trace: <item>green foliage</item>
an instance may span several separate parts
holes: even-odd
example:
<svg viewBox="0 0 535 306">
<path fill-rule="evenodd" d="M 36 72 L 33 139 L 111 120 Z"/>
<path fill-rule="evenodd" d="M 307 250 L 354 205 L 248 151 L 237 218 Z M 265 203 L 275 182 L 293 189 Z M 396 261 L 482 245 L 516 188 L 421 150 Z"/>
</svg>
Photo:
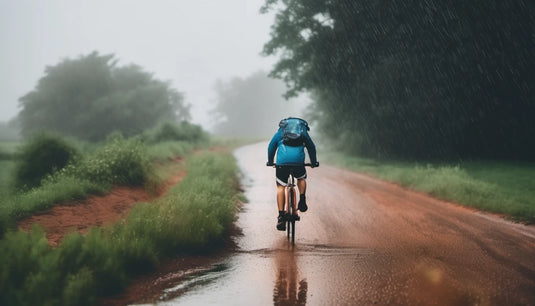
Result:
<svg viewBox="0 0 535 306">
<path fill-rule="evenodd" d="M 189 158 L 187 165 L 187 175 L 178 186 L 170 190 L 168 195 L 154 204 L 144 204 L 136 206 L 131 212 L 125 223 L 116 226 L 115 230 L 125 236 L 126 241 L 135 241 L 142 245 L 150 245 L 149 249 L 158 250 L 160 254 L 168 255 L 202 249 L 212 245 L 222 237 L 224 230 L 228 228 L 233 221 L 236 213 L 237 189 L 236 167 L 231 155 L 202 154 Z"/>
<path fill-rule="evenodd" d="M 36 187 L 40 185 L 42 180 L 45 176 L 49 175 L 58 170 L 62 169 L 75 159 L 78 154 L 74 146 L 57 136 L 48 134 L 38 134 L 33 137 L 23 144 L 18 155 L 18 162 L 14 171 L 14 184 L 17 189 L 26 189 Z"/>
<path fill-rule="evenodd" d="M 195 148 L 200 147 L 188 142 L 166 141 L 150 145 L 148 148 L 148 154 L 152 160 L 157 161 L 166 161 L 177 157 L 181 157 L 186 155 L 190 152 Z"/>
<path fill-rule="evenodd" d="M 151 171 L 150 159 L 147 153 L 147 147 L 138 139 L 124 139 L 122 136 L 118 135 L 109 139 L 104 146 L 100 147 L 75 163 L 69 165 L 53 175 L 47 177 L 44 183 L 55 183 L 59 180 L 71 178 L 93 182 L 102 186 L 109 186 L 113 184 L 122 185 L 144 185 L 149 179 Z"/>
<path fill-rule="evenodd" d="M 149 174 L 151 170 L 150 160 L 147 154 L 145 145 L 139 140 L 134 139 L 128 140 L 121 137 L 116 137 L 108 141 L 104 147 L 95 152 L 72 169 L 66 169 L 66 172 L 72 171 L 72 174 L 78 177 L 105 184 L 138 185 L 142 185 L 147 182 Z"/>
<path fill-rule="evenodd" d="M 93 305 L 97 296 L 115 293 L 123 289 L 132 275 L 152 270 L 161 257 L 210 249 L 214 247 L 235 218 L 238 191 L 237 168 L 232 156 L 207 153 L 197 155 L 188 161 L 188 176 L 164 198 L 155 203 L 146 203 L 136 206 L 127 219 L 111 227 L 92 230 L 84 236 L 74 233 L 66 237 L 63 243 L 56 248 L 51 248 L 47 243 L 44 232 L 36 227 L 29 233 L 17 231 L 7 233 L 0 243 L 0 305 Z"/>
<path fill-rule="evenodd" d="M 145 136 L 150 143 L 158 143 L 172 141 L 176 141 L 187 142 L 193 144 L 199 144 L 206 143 L 209 139 L 209 135 L 204 131 L 200 125 L 192 124 L 186 121 L 183 121 L 179 123 L 169 122 L 165 122 L 161 123 L 155 128 L 147 132 Z"/>
<path fill-rule="evenodd" d="M 382 179 L 398 183 L 405 187 L 416 190 L 425 192 L 438 198 L 492 212 L 508 215 L 518 220 L 535 224 L 535 164 L 487 161 L 467 161 L 460 163 L 431 163 L 423 165 L 418 163 L 366 159 L 346 156 L 332 153 L 327 158 L 336 164 L 376 176 Z"/>
<path fill-rule="evenodd" d="M 535 112 L 534 94 L 535 49 L 534 30 L 535 3 L 526 0 L 512 1 L 488 0 L 465 1 L 459 0 L 432 0 L 428 1 L 404 0 L 387 1 L 373 0 L 338 1 L 296 0 L 267 0 L 263 11 L 277 11 L 271 39 L 264 47 L 264 54 L 280 56 L 271 75 L 283 79 L 289 87 L 287 97 L 307 91 L 312 93 L 320 127 L 339 149 L 365 156 L 408 159 L 476 157 L 495 158 L 520 158 L 533 160 L 535 153 L 535 126 L 532 122 Z"/>
<path fill-rule="evenodd" d="M 34 90 L 20 99 L 22 108 L 19 118 L 23 136 L 44 129 L 87 140 L 96 141 L 104 140 L 112 131 L 119 131 L 126 136 L 137 135 L 152 127 L 162 120 L 185 120 L 189 118 L 189 108 L 184 104 L 182 95 L 165 82 L 153 78 L 151 74 L 134 65 L 123 67 L 116 67 L 116 60 L 113 55 L 101 55 L 95 52 L 74 60 L 66 59 L 55 66 L 47 67 L 45 73 Z"/>
</svg>

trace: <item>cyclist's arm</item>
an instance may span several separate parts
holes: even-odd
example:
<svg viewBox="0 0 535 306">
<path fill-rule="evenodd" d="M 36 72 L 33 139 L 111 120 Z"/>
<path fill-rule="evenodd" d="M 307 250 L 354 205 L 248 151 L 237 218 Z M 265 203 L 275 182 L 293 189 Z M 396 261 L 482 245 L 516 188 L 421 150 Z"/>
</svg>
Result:
<svg viewBox="0 0 535 306">
<path fill-rule="evenodd" d="M 273 164 L 276 151 L 277 150 L 280 139 L 282 139 L 282 133 L 280 129 L 279 129 L 272 138 L 269 144 L 268 149 L 268 162 L 269 164 Z"/>
<path fill-rule="evenodd" d="M 317 163 L 316 148 L 314 143 L 308 134 L 309 133 L 306 133 L 305 138 L 305 146 L 307 149 L 308 154 L 310 158 L 311 164 L 313 164 L 313 165 Z"/>
</svg>

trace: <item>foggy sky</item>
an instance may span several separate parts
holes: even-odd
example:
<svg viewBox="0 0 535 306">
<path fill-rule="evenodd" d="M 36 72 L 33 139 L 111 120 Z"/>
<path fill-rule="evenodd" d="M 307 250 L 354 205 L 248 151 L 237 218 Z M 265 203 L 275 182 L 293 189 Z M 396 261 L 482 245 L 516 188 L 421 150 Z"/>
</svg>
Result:
<svg viewBox="0 0 535 306">
<path fill-rule="evenodd" d="M 173 87 L 185 94 L 186 102 L 192 105 L 193 122 L 205 125 L 209 122 L 207 110 L 213 108 L 214 96 L 214 85 L 217 79 L 226 79 L 237 76 L 243 77 L 261 69 L 269 71 L 276 59 L 260 57 L 263 44 L 268 41 L 272 16 L 257 13 L 265 0 L 160 0 L 154 1 L 112 0 L 49 0 L 45 1 L 23 0 L 0 0 L 0 121 L 7 121 L 18 114 L 18 98 L 34 89 L 39 78 L 43 77 L 45 67 L 55 65 L 64 58 L 74 59 L 96 50 L 101 54 L 115 54 L 120 66 L 135 63 L 161 80 L 170 80 Z"/>
</svg>

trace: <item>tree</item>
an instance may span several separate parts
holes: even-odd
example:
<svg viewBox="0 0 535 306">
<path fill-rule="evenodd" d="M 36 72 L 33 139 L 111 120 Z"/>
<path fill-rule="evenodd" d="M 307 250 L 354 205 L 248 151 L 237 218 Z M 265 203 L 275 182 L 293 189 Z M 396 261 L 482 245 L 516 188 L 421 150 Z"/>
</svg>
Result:
<svg viewBox="0 0 535 306">
<path fill-rule="evenodd" d="M 189 119 L 189 107 L 184 104 L 182 95 L 167 83 L 156 79 L 136 65 L 117 67 L 117 61 L 113 55 L 102 55 L 95 52 L 74 60 L 66 59 L 55 66 L 45 68 L 45 76 L 40 79 L 36 88 L 21 98 L 20 103 L 22 107 L 19 117 L 23 135 L 27 135 L 44 129 L 66 135 L 94 141 L 103 139 L 112 132 L 118 131 L 127 136 L 135 135 L 163 120 L 182 120 Z"/>
<path fill-rule="evenodd" d="M 215 108 L 212 112 L 215 124 L 214 129 L 216 134 L 228 136 L 249 137 L 267 137 L 272 135 L 278 127 L 278 122 L 282 119 L 289 116 L 299 116 L 301 112 L 302 104 L 295 101 L 286 101 L 283 96 L 285 90 L 284 83 L 268 77 L 266 72 L 259 71 L 244 79 L 240 78 L 235 78 L 227 82 L 218 82 L 216 86 L 217 100 L 217 104 Z"/>
<path fill-rule="evenodd" d="M 521 0 L 502 1 L 496 0 L 431 0 L 427 1 L 407 0 L 384 1 L 380 0 L 323 1 L 317 0 L 267 0 L 263 11 L 277 10 L 271 40 L 264 45 L 264 54 L 281 56 L 271 75 L 283 79 L 289 87 L 288 97 L 305 91 L 314 92 L 315 109 L 322 112 L 318 121 L 345 150 L 366 155 L 410 158 L 495 157 L 520 158 L 535 158 L 535 126 L 531 121 L 534 116 L 535 72 L 535 8 L 532 2 Z"/>
</svg>

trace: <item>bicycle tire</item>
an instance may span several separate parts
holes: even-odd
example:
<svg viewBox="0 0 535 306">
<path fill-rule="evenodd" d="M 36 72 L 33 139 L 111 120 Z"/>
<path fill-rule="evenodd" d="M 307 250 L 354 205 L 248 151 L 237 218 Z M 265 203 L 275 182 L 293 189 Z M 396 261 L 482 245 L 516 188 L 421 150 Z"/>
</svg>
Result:
<svg viewBox="0 0 535 306">
<path fill-rule="evenodd" d="M 296 225 L 295 219 L 292 218 L 291 225 L 292 228 L 291 233 L 291 239 L 293 245 L 295 241 L 295 223 Z"/>
<path fill-rule="evenodd" d="M 288 198 L 288 209 L 287 234 L 287 238 L 289 241 L 291 236 L 291 240 L 293 244 L 295 240 L 295 220 L 293 216 L 294 216 L 294 208 L 296 199 L 295 195 L 295 191 L 292 187 L 289 191 Z"/>
</svg>

